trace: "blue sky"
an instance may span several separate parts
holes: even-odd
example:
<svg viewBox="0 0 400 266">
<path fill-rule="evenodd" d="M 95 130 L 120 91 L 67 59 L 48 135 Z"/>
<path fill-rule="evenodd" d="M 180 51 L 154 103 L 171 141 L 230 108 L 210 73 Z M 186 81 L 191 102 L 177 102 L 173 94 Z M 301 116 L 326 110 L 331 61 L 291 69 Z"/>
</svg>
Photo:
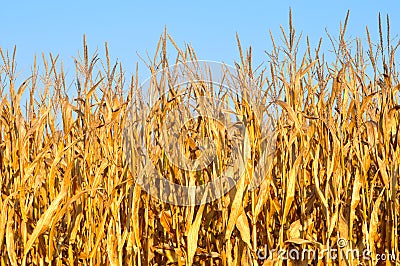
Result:
<svg viewBox="0 0 400 266">
<path fill-rule="evenodd" d="M 314 46 L 319 38 L 324 37 L 326 50 L 330 48 L 325 32 L 325 28 L 334 36 L 338 35 L 340 21 L 344 21 L 348 8 L 351 12 L 348 28 L 348 36 L 365 38 L 365 26 L 368 25 L 373 39 L 378 39 L 378 11 L 385 19 L 387 12 L 391 20 L 392 36 L 396 35 L 400 27 L 400 20 L 398 13 L 400 6 L 398 1 L 256 1 L 249 2 L 219 1 L 141 1 L 136 3 L 132 1 L 25 1 L 9 1 L 2 4 L 1 15 L 3 25 L 0 29 L 0 48 L 10 49 L 17 44 L 17 57 L 18 69 L 23 76 L 28 76 L 33 59 L 34 53 L 40 56 L 41 52 L 59 54 L 68 72 L 73 74 L 73 58 L 82 48 L 82 35 L 86 34 L 90 52 L 98 48 L 102 58 L 104 58 L 104 41 L 108 42 L 112 57 L 122 62 L 127 72 L 132 74 L 136 62 L 140 61 L 137 53 L 144 57 L 147 50 L 152 57 L 160 35 L 166 27 L 179 46 L 183 48 L 185 43 L 191 43 L 200 59 L 220 61 L 230 64 L 239 58 L 235 37 L 236 31 L 241 39 L 243 48 L 252 45 L 255 64 L 269 60 L 263 51 L 272 49 L 268 33 L 271 29 L 276 39 L 280 37 L 280 24 L 287 29 L 289 7 L 292 8 L 294 23 L 297 31 L 309 36 Z"/>
</svg>

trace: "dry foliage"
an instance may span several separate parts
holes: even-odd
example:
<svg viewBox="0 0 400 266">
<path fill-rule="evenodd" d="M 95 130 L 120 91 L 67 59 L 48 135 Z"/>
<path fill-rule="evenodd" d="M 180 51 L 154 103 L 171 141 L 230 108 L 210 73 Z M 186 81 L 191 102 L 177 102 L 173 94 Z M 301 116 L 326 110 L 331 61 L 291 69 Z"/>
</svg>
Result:
<svg viewBox="0 0 400 266">
<path fill-rule="evenodd" d="M 256 80 L 258 101 L 262 102 L 266 94 L 273 95 L 282 110 L 277 125 L 277 145 L 272 164 L 263 174 L 263 182 L 256 190 L 249 189 L 252 170 L 259 163 L 262 146 L 257 134 L 263 126 L 255 123 L 245 102 L 237 102 L 237 110 L 247 122 L 248 138 L 251 149 L 247 151 L 252 159 L 246 167 L 246 173 L 234 189 L 215 202 L 198 206 L 173 206 L 151 197 L 134 182 L 140 171 L 140 147 L 132 146 L 131 157 L 134 167 L 127 165 L 123 141 L 130 101 L 135 101 L 134 121 L 139 125 L 131 138 L 141 138 L 147 133 L 142 115 L 137 74 L 131 78 L 129 93 L 124 93 L 125 77 L 120 64 L 111 65 L 107 48 L 104 66 L 96 54 L 90 58 L 85 41 L 83 55 L 76 60 L 76 96 L 70 99 L 67 94 L 67 82 L 55 56 L 43 57 L 43 74 L 39 75 L 36 59 L 32 71 L 32 76 L 21 84 L 16 84 L 16 68 L 15 55 L 1 50 L 0 157 L 0 243 L 1 265 L 101 265 L 105 264 L 118 265 L 252 265 L 313 264 L 375 265 L 375 254 L 397 253 L 399 259 L 400 207 L 399 201 L 400 163 L 399 75 L 395 67 L 395 54 L 398 44 L 392 45 L 389 28 L 385 35 L 379 22 L 380 42 L 373 44 L 367 31 L 368 42 L 365 49 L 360 39 L 345 41 L 347 17 L 338 40 L 330 38 L 337 60 L 327 65 L 319 46 L 314 50 L 308 45 L 305 53 L 298 62 L 299 41 L 291 22 L 288 32 L 282 31 L 284 45 L 279 47 L 271 36 L 274 46 L 268 56 L 270 63 L 253 69 L 251 49 L 243 52 L 238 38 L 240 60 L 236 65 L 240 77 Z M 257 258 L 258 250 L 337 248 L 339 237 L 349 241 L 345 249 L 371 250 L 371 261 L 359 258 L 331 260 L 326 254 L 317 261 L 285 261 L 278 258 L 277 252 L 265 260 Z M 166 162 L 161 148 L 154 144 L 152 159 L 158 170 L 175 182 L 208 182 L 222 170 L 217 167 L 208 168 L 194 177 Z M 168 41 L 179 51 L 175 63 L 198 60 L 191 47 L 180 50 L 166 32 L 161 38 L 154 59 L 148 65 L 152 72 L 169 64 L 166 53 Z M 155 109 L 153 128 L 161 127 L 163 115 L 172 99 L 162 98 Z M 216 129 L 211 126 L 201 128 L 203 136 L 211 136 Z M 219 143 L 221 159 L 229 152 L 227 143 Z M 25 91 L 30 91 L 26 106 L 20 106 Z M 186 150 L 189 157 L 193 152 L 193 144 L 189 138 Z M 204 88 L 197 92 L 208 93 Z"/>
</svg>

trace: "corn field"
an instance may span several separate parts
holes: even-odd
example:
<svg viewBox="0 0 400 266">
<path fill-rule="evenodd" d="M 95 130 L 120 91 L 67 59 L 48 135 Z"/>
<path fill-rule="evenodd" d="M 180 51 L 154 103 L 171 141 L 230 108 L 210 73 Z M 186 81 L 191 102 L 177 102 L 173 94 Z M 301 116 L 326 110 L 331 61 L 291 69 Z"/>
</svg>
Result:
<svg viewBox="0 0 400 266">
<path fill-rule="evenodd" d="M 389 22 L 383 27 L 379 16 L 379 39 L 374 43 L 366 27 L 366 38 L 346 39 L 347 15 L 337 38 L 328 35 L 326 39 L 335 55 L 333 60 L 327 63 L 321 42 L 315 47 L 295 32 L 290 15 L 289 29 L 281 33 L 281 44 L 271 35 L 272 48 L 266 53 L 266 63 L 259 66 L 252 65 L 252 48 L 243 49 L 237 36 L 239 58 L 234 67 L 238 82 L 252 80 L 253 86 L 242 88 L 242 97 L 230 98 L 236 116 L 243 126 L 246 159 L 243 173 L 237 179 L 234 187 L 213 201 L 179 205 L 158 198 L 143 189 L 143 179 L 150 184 L 153 180 L 142 160 L 144 144 L 148 149 L 148 156 L 154 171 L 175 184 L 200 186 L 212 181 L 228 168 L 234 140 L 211 119 L 193 119 L 186 126 L 192 132 L 190 137 L 180 139 L 181 153 L 188 158 L 197 158 L 202 154 L 196 144 L 204 138 L 212 140 L 216 148 L 215 160 L 200 170 L 181 169 L 167 159 L 166 148 L 158 140 L 171 108 L 178 106 L 182 88 L 171 88 L 151 78 L 148 82 L 156 92 L 156 102 L 149 107 L 144 99 L 138 72 L 126 77 L 122 64 L 111 62 L 107 44 L 104 60 L 97 54 L 90 54 L 84 37 L 83 52 L 76 59 L 72 94 L 69 81 L 58 58 L 51 54 L 34 60 L 31 76 L 22 82 L 17 83 L 16 51 L 1 50 L 0 85 L 1 94 L 0 113 L 0 243 L 1 265 L 400 265 L 400 91 L 399 73 L 396 67 L 396 51 L 400 43 L 392 40 Z M 152 74 L 177 63 L 199 62 L 192 47 L 180 48 L 166 31 L 160 38 L 154 57 L 146 62 Z M 274 115 L 276 140 L 268 166 L 264 165 L 265 140 L 262 136 L 265 125 L 254 116 L 268 117 L 268 98 L 280 110 Z M 219 90 L 209 84 L 186 84 L 192 94 L 229 101 L 212 93 Z M 316 252 L 314 257 L 293 257 L 307 250 Z M 171 59 L 167 54 L 168 46 L 176 50 L 177 58 Z M 256 171 L 260 181 L 255 188 L 251 186 Z M 125 145 L 127 128 L 129 133 L 130 146 Z M 330 256 L 333 249 L 336 256 Z"/>
</svg>

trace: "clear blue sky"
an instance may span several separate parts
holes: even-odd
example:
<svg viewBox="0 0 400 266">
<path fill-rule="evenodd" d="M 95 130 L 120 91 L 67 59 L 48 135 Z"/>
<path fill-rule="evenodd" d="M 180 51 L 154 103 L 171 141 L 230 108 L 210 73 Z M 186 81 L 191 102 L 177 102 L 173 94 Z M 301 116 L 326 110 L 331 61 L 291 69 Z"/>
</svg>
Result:
<svg viewBox="0 0 400 266">
<path fill-rule="evenodd" d="M 222 61 L 231 64 L 234 60 L 238 60 L 238 53 L 235 36 L 237 31 L 244 47 L 252 45 L 255 63 L 269 60 L 263 51 L 271 49 L 269 30 L 273 32 L 277 39 L 280 35 L 280 25 L 287 28 L 289 7 L 292 7 L 294 22 L 297 31 L 309 36 L 315 46 L 320 36 L 325 38 L 325 48 L 329 47 L 325 32 L 325 27 L 333 35 L 338 36 L 340 22 L 344 20 L 348 8 L 351 12 L 348 28 L 348 36 L 356 36 L 365 37 L 365 28 L 367 24 L 374 39 L 378 39 L 378 11 L 385 19 L 387 12 L 391 19 L 392 36 L 400 32 L 399 1 L 265 1 L 251 2 L 243 1 L 237 2 L 229 1 L 141 1 L 136 3 L 132 1 L 28 1 L 24 2 L 7 0 L 1 4 L 0 48 L 10 49 L 17 44 L 17 57 L 18 69 L 24 76 L 28 76 L 34 54 L 40 55 L 42 51 L 59 54 L 69 72 L 73 75 L 73 58 L 82 48 L 82 35 L 86 34 L 91 53 L 97 48 L 104 59 L 104 42 L 108 41 L 112 57 L 122 62 L 127 72 L 132 73 L 139 54 L 145 57 L 146 51 L 153 55 L 160 35 L 165 27 L 182 49 L 185 43 L 192 44 L 200 59 Z"/>
</svg>

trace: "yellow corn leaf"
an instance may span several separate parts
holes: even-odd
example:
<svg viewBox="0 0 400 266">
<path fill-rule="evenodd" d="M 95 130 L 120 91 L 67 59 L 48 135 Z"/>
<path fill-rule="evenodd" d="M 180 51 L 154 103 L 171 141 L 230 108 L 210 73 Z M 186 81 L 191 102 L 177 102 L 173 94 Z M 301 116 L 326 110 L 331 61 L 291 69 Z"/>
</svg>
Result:
<svg viewBox="0 0 400 266">
<path fill-rule="evenodd" d="M 197 248 L 198 237 L 199 235 L 198 233 L 200 228 L 202 216 L 205 205 L 205 204 L 201 205 L 200 204 L 199 210 L 198 210 L 194 221 L 190 227 L 188 232 L 187 241 L 187 247 L 188 265 L 192 265 L 194 256 Z"/>
<path fill-rule="evenodd" d="M 56 198 L 53 200 L 49 207 L 41 217 L 37 223 L 37 224 L 29 239 L 25 248 L 24 249 L 24 255 L 25 257 L 28 253 L 30 249 L 36 240 L 42 233 L 48 229 L 55 214 L 59 207 L 60 203 L 64 198 L 67 194 L 67 190 L 65 186 L 63 188 Z"/>
</svg>

